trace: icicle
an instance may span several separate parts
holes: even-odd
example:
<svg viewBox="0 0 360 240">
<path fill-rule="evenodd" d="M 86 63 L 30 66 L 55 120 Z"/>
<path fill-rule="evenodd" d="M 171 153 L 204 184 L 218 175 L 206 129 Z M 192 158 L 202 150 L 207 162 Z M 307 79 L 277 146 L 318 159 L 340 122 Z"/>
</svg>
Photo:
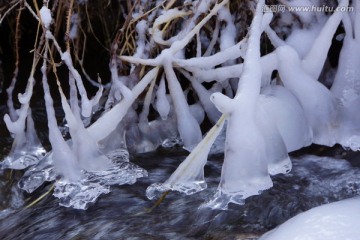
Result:
<svg viewBox="0 0 360 240">
<path fill-rule="evenodd" d="M 71 109 L 73 114 L 76 119 L 76 121 L 80 122 L 81 121 L 81 117 L 80 113 L 81 111 L 79 105 L 77 90 L 75 83 L 75 80 L 71 73 L 69 73 L 69 77 L 70 93 L 70 103 Z"/>
<path fill-rule="evenodd" d="M 18 131 L 14 132 L 15 138 L 10 152 L 0 164 L 0 168 L 4 169 L 8 168 L 20 170 L 36 164 L 44 157 L 46 151 L 42 146 L 38 138 L 34 127 L 34 123 L 31 115 L 31 111 L 29 108 L 26 117 L 26 129 L 18 129 Z M 18 120 L 25 121 L 21 115 Z"/>
<path fill-rule="evenodd" d="M 204 121 L 205 117 L 205 112 L 200 102 L 196 102 L 196 103 L 189 105 L 189 109 L 191 114 L 195 119 L 198 123 L 199 125 Z"/>
<path fill-rule="evenodd" d="M 164 68 L 169 89 L 173 104 L 176 112 L 178 128 L 180 136 L 184 143 L 184 148 L 188 150 L 192 149 L 202 138 L 200 127 L 198 123 L 191 114 L 186 100 L 179 82 L 171 64 L 171 60 L 169 61 L 164 60 Z"/>
<path fill-rule="evenodd" d="M 154 79 L 151 83 L 149 88 L 145 96 L 144 102 L 143 105 L 143 109 L 140 115 L 139 116 L 139 122 L 141 126 L 143 124 L 146 125 L 148 124 L 148 118 L 150 106 L 150 104 L 152 100 L 153 92 L 155 84 L 155 80 Z"/>
<path fill-rule="evenodd" d="M 304 111 L 298 100 L 290 91 L 283 87 L 279 86 L 272 86 L 270 85 L 262 89 L 262 96 L 260 94 L 259 105 L 266 113 L 269 121 L 273 121 L 272 128 L 276 128 L 279 132 L 286 146 L 287 152 L 291 152 L 311 144 L 313 137 L 311 127 L 310 127 Z"/>
<path fill-rule="evenodd" d="M 61 58 L 65 63 L 73 76 L 75 78 L 77 86 L 78 87 L 81 98 L 81 103 L 82 115 L 85 117 L 90 117 L 92 112 L 92 107 L 96 105 L 102 93 L 102 87 L 101 85 L 96 95 L 93 99 L 89 100 L 87 97 L 87 93 L 82 81 L 81 77 L 77 70 L 74 67 L 72 62 L 71 57 L 69 52 L 60 53 L 61 55 Z"/>
<path fill-rule="evenodd" d="M 60 55 L 63 62 L 65 63 L 73 77 L 75 78 L 77 86 L 78 89 L 81 97 L 81 107 L 82 113 L 81 111 L 82 116 L 86 117 L 90 117 L 91 116 L 93 107 L 98 104 L 98 100 L 99 101 L 102 94 L 103 88 L 101 84 L 99 88 L 99 89 L 95 96 L 91 99 L 88 99 L 86 90 L 84 86 L 80 75 L 78 71 L 74 68 L 70 52 L 69 51 L 63 52 L 62 52 L 60 47 L 52 33 L 48 30 L 46 32 L 46 38 L 51 40 L 53 41 L 56 48 Z"/>
<path fill-rule="evenodd" d="M 115 93 L 112 93 L 115 97 L 117 101 L 120 101 L 121 99 L 121 95 L 124 97 L 130 99 L 131 99 L 131 90 L 128 89 L 121 80 L 123 79 L 119 77 L 116 62 L 116 56 L 113 56 L 110 65 L 111 79 L 112 83 L 112 87 L 111 87 L 114 92 Z M 116 95 L 118 94 L 122 94 L 120 95 Z M 119 92 L 119 93 L 117 92 L 118 90 Z"/>
<path fill-rule="evenodd" d="M 335 78 L 331 90 L 337 98 L 341 100 L 343 104 L 347 106 L 349 102 L 350 102 L 356 99 L 360 96 L 360 68 L 359 70 L 360 62 L 360 38 L 353 38 L 352 35 L 351 26 L 346 25 L 347 32 L 343 42 L 343 45 L 340 54 L 339 60 L 339 64 Z M 348 25 L 351 21 L 347 21 Z"/>
<path fill-rule="evenodd" d="M 18 93 L 18 98 L 21 105 L 20 109 L 15 111 L 13 105 L 12 96 L 11 96 L 14 89 L 17 73 L 14 74 L 14 77 L 8 91 L 9 98 L 8 103 L 10 113 L 4 115 L 4 121 L 10 133 L 14 136 L 14 140 L 11 151 L 1 164 L 0 168 L 23 169 L 35 164 L 45 155 L 45 151 L 37 137 L 33 122 L 29 105 L 33 93 L 34 81 L 34 71 L 32 70 L 29 77 L 25 91 L 23 94 Z"/>
<path fill-rule="evenodd" d="M 216 108 L 209 100 L 211 95 L 214 92 L 208 90 L 199 82 L 189 74 L 185 71 L 181 71 L 184 76 L 191 82 L 192 86 L 195 91 L 196 92 L 201 104 L 203 107 L 210 121 L 214 123 L 220 118 L 221 114 Z"/>
<path fill-rule="evenodd" d="M 18 70 L 15 70 L 14 75 L 11 82 L 10 86 L 6 89 L 8 99 L 7 100 L 7 105 L 9 112 L 9 116 L 12 122 L 16 121 L 18 119 L 18 115 L 16 112 L 13 101 L 13 92 L 15 87 L 16 81 L 18 74 Z"/>
<path fill-rule="evenodd" d="M 188 195 L 204 190 L 207 186 L 204 177 L 204 167 L 207 161 L 207 157 L 209 153 L 210 149 L 223 127 L 225 120 L 224 114 L 218 121 L 210 130 L 203 139 L 192 151 L 187 158 L 183 161 L 172 175 L 162 184 L 158 183 L 153 184 L 147 188 L 146 193 L 147 196 L 150 200 L 159 195 L 158 193 L 164 192 L 169 190 L 178 191 L 184 193 Z"/>
<path fill-rule="evenodd" d="M 339 129 L 338 142 L 344 147 L 348 147 L 355 151 L 360 150 L 360 131 L 358 127 L 358 124 L 360 120 L 360 111 L 357 109 L 360 102 L 360 72 L 359 68 L 360 64 L 360 39 L 355 34 L 355 39 L 352 37 L 354 36 L 350 19 L 346 13 L 343 20 L 346 33 L 340 54 L 338 67 L 333 84 L 330 91 L 341 101 L 341 107 L 339 115 Z M 356 12 L 357 16 L 360 14 Z"/>
<path fill-rule="evenodd" d="M 226 49 L 235 45 L 235 41 L 237 33 L 237 29 L 236 28 L 230 12 L 229 6 L 224 6 L 219 10 L 218 15 L 218 19 L 221 21 L 225 21 L 226 25 L 225 26 L 221 31 L 220 40 L 220 51 L 222 51 Z M 227 65 L 232 64 L 235 62 L 233 61 L 223 61 L 223 64 Z M 242 47 L 238 46 L 238 50 Z"/>
<path fill-rule="evenodd" d="M 53 102 L 47 81 L 46 70 L 46 58 L 42 67 L 42 81 L 44 90 L 44 94 L 47 116 L 48 120 L 49 136 L 49 140 L 52 146 L 53 158 L 54 158 L 53 163 L 54 163 L 55 171 L 69 181 L 78 181 L 82 176 L 80 169 L 77 163 L 75 155 L 70 148 L 63 138 L 61 133 L 58 128 L 55 115 L 55 111 L 53 106 Z M 46 56 L 47 54 L 43 55 Z"/>
<path fill-rule="evenodd" d="M 313 142 L 319 144 L 329 146 L 333 146 L 336 142 L 337 111 L 336 106 L 336 101 L 333 95 L 327 88 L 307 74 L 301 66 L 301 62 L 297 53 L 291 46 L 283 46 L 276 49 L 276 51 L 278 58 L 278 68 L 279 74 L 286 88 L 290 90 L 296 97 L 299 101 L 305 113 L 309 123 L 313 131 Z"/>
<path fill-rule="evenodd" d="M 261 82 L 260 47 L 261 26 L 263 13 L 264 0 L 260 0 L 257 4 L 255 15 L 250 28 L 250 35 L 244 65 L 244 69 L 241 76 L 238 89 L 235 98 L 231 99 L 219 93 L 213 93 L 211 100 L 219 110 L 227 115 L 228 121 L 226 136 L 225 153 L 224 163 L 222 169 L 221 180 L 217 191 L 214 197 L 204 206 L 221 209 L 227 209 L 227 205 L 231 202 L 243 205 L 244 199 L 252 195 L 257 195 L 261 191 L 272 187 L 272 182 L 268 173 L 265 151 L 266 143 L 260 129 L 255 122 L 257 104 L 260 92 Z"/>
<path fill-rule="evenodd" d="M 310 127 L 307 122 L 304 111 L 295 96 L 283 87 L 270 85 L 263 89 L 258 104 L 257 123 L 260 127 L 266 143 L 266 157 L 268 160 L 268 170 L 271 175 L 274 175 L 280 173 L 288 173 L 291 169 L 291 165 L 292 165 L 287 153 L 299 149 L 312 143 L 312 132 Z"/>
<path fill-rule="evenodd" d="M 122 119 L 125 115 L 135 100 L 144 90 L 149 83 L 156 77 L 158 72 L 158 68 L 154 68 L 147 73 L 138 83 L 131 91 L 131 97 L 129 94 L 129 97 L 124 99 L 103 115 L 95 122 L 89 127 L 88 126 L 87 130 L 95 141 L 99 141 L 103 139 L 109 135 L 113 131 L 114 131 L 118 124 Z"/>
<path fill-rule="evenodd" d="M 27 104 L 23 104 L 18 112 L 18 118 L 17 120 L 13 122 L 10 118 L 11 117 L 7 114 L 4 115 L 4 121 L 6 125 L 8 130 L 16 137 L 17 134 L 20 135 L 24 136 L 25 132 L 25 122 L 29 107 L 29 103 L 25 103 Z M 23 136 L 22 139 L 24 139 Z"/>
<path fill-rule="evenodd" d="M 166 91 L 165 82 L 164 76 L 161 77 L 160 83 L 157 90 L 156 95 L 155 107 L 159 114 L 162 119 L 165 120 L 167 119 L 170 109 L 170 105 L 166 95 Z"/>
<path fill-rule="evenodd" d="M 275 175 L 280 173 L 284 174 L 290 172 L 292 164 L 289 158 L 287 149 L 284 141 L 276 125 L 275 119 L 273 119 L 272 115 L 266 112 L 268 106 L 266 106 L 266 102 L 270 100 L 265 98 L 263 94 L 259 99 L 258 112 L 256 116 L 256 123 L 260 129 L 265 141 L 265 147 L 266 157 L 268 160 L 268 171 L 270 175 Z"/>
<path fill-rule="evenodd" d="M 77 96 L 78 95 L 74 96 L 75 82 L 70 80 L 71 88 L 73 91 L 71 95 L 72 97 L 71 101 L 75 107 L 75 115 L 70 107 L 64 94 L 60 86 L 58 86 L 61 98 L 62 107 L 65 113 L 65 118 L 67 122 L 69 127 L 69 131 L 72 139 L 72 144 L 73 151 L 76 155 L 79 166 L 87 171 L 99 171 L 106 170 L 111 165 L 110 160 L 100 153 L 97 147 L 96 142 L 85 129 L 79 115 L 79 109 L 76 110 L 77 106 Z"/>
<path fill-rule="evenodd" d="M 316 80 L 318 79 L 328 54 L 329 49 L 332 43 L 332 39 L 343 17 L 344 11 L 335 11 L 328 19 L 318 35 L 315 39 L 313 43 L 311 48 L 302 61 L 302 66 L 304 70 Z M 339 2 L 338 8 L 345 9 L 348 5 L 348 0 L 343 0 Z"/>
</svg>

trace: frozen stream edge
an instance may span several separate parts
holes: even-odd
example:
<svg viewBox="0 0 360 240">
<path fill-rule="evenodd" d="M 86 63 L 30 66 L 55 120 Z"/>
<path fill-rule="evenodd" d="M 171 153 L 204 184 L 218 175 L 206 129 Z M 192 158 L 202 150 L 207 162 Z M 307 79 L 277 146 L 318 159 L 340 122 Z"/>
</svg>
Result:
<svg viewBox="0 0 360 240">
<path fill-rule="evenodd" d="M 95 237 L 110 239 L 132 238 L 151 239 L 167 239 L 176 237 L 180 239 L 196 239 L 200 236 L 206 236 L 218 239 L 229 237 L 248 239 L 251 234 L 253 239 L 299 213 L 320 205 L 356 196 L 360 194 L 360 168 L 350 164 L 356 164 L 355 158 L 351 162 L 341 159 L 340 155 L 332 151 L 331 155 L 336 155 L 336 157 L 320 157 L 312 155 L 304 155 L 300 157 L 292 157 L 293 169 L 290 174 L 280 174 L 273 177 L 274 188 L 264 191 L 261 195 L 249 197 L 243 205 L 230 204 L 228 211 L 204 209 L 197 209 L 205 199 L 209 198 L 216 189 L 220 176 L 222 156 L 212 156 L 205 168 L 205 177 L 208 183 L 208 189 L 190 196 L 170 193 L 159 207 L 148 213 L 143 210 L 150 207 L 154 204 L 145 198 L 145 188 L 155 182 L 160 182 L 166 179 L 177 165 L 184 159 L 184 155 L 164 153 L 155 153 L 138 157 L 134 162 L 149 171 L 149 178 L 142 178 L 135 185 L 129 186 L 112 187 L 112 193 L 101 197 L 94 205 L 90 204 L 86 212 L 60 207 L 58 199 L 48 198 L 29 209 L 23 209 L 19 207 L 13 213 L 7 214 L 6 221 L 0 221 L 0 239 L 9 239 L 30 238 L 34 239 L 55 238 L 68 239 L 78 235 L 87 238 Z"/>
<path fill-rule="evenodd" d="M 27 170 L 18 184 L 19 188 L 29 193 L 33 192 L 45 182 L 50 182 L 55 181 L 54 196 L 59 199 L 59 205 L 67 207 L 72 207 L 76 209 L 87 209 L 90 203 L 94 203 L 101 194 L 106 194 L 110 192 L 110 186 L 113 185 L 134 184 L 138 178 L 147 177 L 148 175 L 146 170 L 134 164 L 129 162 L 129 155 L 127 151 L 123 149 L 119 149 L 105 155 L 114 162 L 109 168 L 103 171 L 96 171 L 90 172 L 83 170 L 82 171 L 84 178 L 75 182 L 70 182 L 63 179 L 56 179 L 53 162 L 52 153 L 49 153 L 39 164 L 34 166 Z"/>
</svg>

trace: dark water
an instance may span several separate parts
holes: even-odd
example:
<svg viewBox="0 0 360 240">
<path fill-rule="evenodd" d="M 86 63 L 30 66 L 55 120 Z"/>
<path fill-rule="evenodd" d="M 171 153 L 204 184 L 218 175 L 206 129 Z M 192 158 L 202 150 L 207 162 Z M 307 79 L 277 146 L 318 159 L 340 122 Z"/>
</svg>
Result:
<svg viewBox="0 0 360 240">
<path fill-rule="evenodd" d="M 16 190 L 16 181 L 21 177 L 21 171 L 15 172 L 6 171 L 1 174 L 0 181 L 0 206 L 2 210 L 12 205 L 19 208 L 11 213 L 7 210 L 2 211 L 4 217 L 0 221 L 0 239 L 6 240 L 19 239 L 150 239 L 256 239 L 263 233 L 275 227 L 298 213 L 322 204 L 358 195 L 360 191 L 360 181 L 359 154 L 345 151 L 339 147 L 331 148 L 313 147 L 293 154 L 293 169 L 290 174 L 274 176 L 274 187 L 258 196 L 249 197 L 244 206 L 230 205 L 229 211 L 223 211 L 197 208 L 215 191 L 219 180 L 223 156 L 212 156 L 205 169 L 208 185 L 208 189 L 198 194 L 187 196 L 174 192 L 170 192 L 159 206 L 149 211 L 155 202 L 147 199 L 145 195 L 145 190 L 151 183 L 164 181 L 185 157 L 185 153 L 179 149 L 171 151 L 160 150 L 156 153 L 146 154 L 134 158 L 133 162 L 148 170 L 150 177 L 141 179 L 135 185 L 112 187 L 112 193 L 103 196 L 86 211 L 70 209 L 59 206 L 57 200 L 50 194 L 30 209 L 20 205 L 27 205 L 50 188 L 51 184 L 46 185 L 33 195 L 26 195 Z M 0 143 L 4 153 L 8 152 L 11 142 L 10 138 L 2 137 Z M 310 153 L 323 156 L 306 155 Z M 328 158 L 324 156 L 332 156 L 335 158 Z"/>
</svg>

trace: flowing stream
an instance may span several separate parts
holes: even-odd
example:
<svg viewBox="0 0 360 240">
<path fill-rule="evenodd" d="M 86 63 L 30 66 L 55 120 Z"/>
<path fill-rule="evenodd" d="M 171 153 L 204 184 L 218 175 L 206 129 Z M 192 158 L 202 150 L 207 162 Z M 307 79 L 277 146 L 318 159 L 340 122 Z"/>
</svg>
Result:
<svg viewBox="0 0 360 240">
<path fill-rule="evenodd" d="M 17 189 L 16 184 L 21 175 L 21 171 L 14 172 L 6 171 L 0 172 L 0 240 L 21 239 L 146 239 L 256 239 L 265 232 L 277 226 L 296 214 L 322 204 L 359 195 L 360 191 L 360 169 L 359 154 L 344 150 L 340 147 L 324 148 L 314 146 L 292 154 L 293 169 L 289 174 L 273 176 L 274 187 L 265 191 L 260 195 L 246 199 L 246 204 L 241 206 L 230 204 L 228 211 L 212 210 L 205 208 L 199 208 L 204 201 L 209 198 L 216 189 L 220 178 L 221 166 L 223 159 L 223 155 L 211 156 L 205 168 L 205 176 L 209 187 L 205 191 L 189 196 L 184 195 L 174 192 L 170 192 L 158 207 L 154 207 L 155 201 L 148 200 L 145 195 L 146 188 L 152 183 L 165 181 L 186 156 L 186 152 L 181 149 L 160 149 L 153 153 L 144 154 L 131 158 L 132 162 L 146 169 L 150 175 L 146 178 L 140 178 L 134 185 L 112 186 L 109 194 L 100 196 L 99 200 L 86 210 L 76 210 L 59 206 L 56 198 L 49 194 L 40 202 L 29 208 L 24 207 L 51 188 L 51 183 L 45 185 L 34 194 L 28 195 Z M 6 136 L 6 127 L 2 123 L 0 143 L 2 151 L 0 157 L 3 158 L 11 146 L 11 138 Z"/>
</svg>

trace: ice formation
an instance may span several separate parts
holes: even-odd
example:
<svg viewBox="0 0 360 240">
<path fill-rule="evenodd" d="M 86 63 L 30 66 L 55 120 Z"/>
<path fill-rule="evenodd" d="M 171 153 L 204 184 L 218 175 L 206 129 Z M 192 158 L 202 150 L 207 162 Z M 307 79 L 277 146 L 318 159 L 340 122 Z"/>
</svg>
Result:
<svg viewBox="0 0 360 240">
<path fill-rule="evenodd" d="M 360 200 L 357 196 L 357 198 L 348 199 L 324 205 L 311 209 L 296 216 L 290 219 L 275 229 L 262 236 L 259 240 L 277 240 L 298 239 L 319 240 L 326 239 L 330 240 L 345 239 L 356 239 L 360 232 L 357 221 L 357 218 L 360 213 Z"/>
<path fill-rule="evenodd" d="M 227 210 L 229 203 L 242 204 L 247 197 L 259 194 L 272 186 L 271 175 L 288 173 L 292 166 L 288 153 L 314 143 L 329 146 L 336 144 L 355 150 L 360 150 L 360 114 L 357 108 L 360 94 L 360 7 L 358 1 L 350 2 L 353 12 L 337 11 L 328 14 L 311 11 L 264 13 L 265 0 L 249 1 L 248 6 L 252 12 L 252 21 L 244 26 L 241 14 L 236 12 L 232 1 L 199 0 L 186 2 L 182 7 L 171 1 L 165 5 L 157 0 L 155 6 L 132 0 L 134 7 L 127 16 L 126 24 L 112 44 L 109 67 L 111 77 L 108 90 L 100 82 L 92 85 L 99 87 L 91 98 L 76 67 L 70 48 L 63 50 L 52 27 L 56 20 L 47 0 L 37 14 L 29 5 L 25 5 L 41 25 L 42 33 L 34 46 L 43 58 L 34 53 L 34 63 L 25 92 L 17 97 L 22 107 L 16 111 L 12 97 L 17 75 L 17 70 L 8 91 L 8 113 L 3 119 L 15 140 L 10 153 L 1 163 L 1 168 L 27 169 L 18 186 L 28 192 L 33 192 L 46 181 L 54 182 L 54 194 L 63 206 L 85 209 L 103 193 L 109 193 L 111 185 L 133 184 L 137 178 L 147 176 L 147 171 L 129 162 L 129 153 L 141 153 L 156 150 L 159 146 L 170 147 L 179 144 L 191 153 L 164 183 L 154 183 L 147 190 L 147 197 L 153 198 L 170 189 L 192 195 L 207 188 L 204 168 L 209 154 L 223 150 L 225 156 L 219 185 L 215 195 L 202 206 Z M 42 62 L 41 70 L 51 151 L 46 154 L 37 137 L 32 117 L 30 101 L 34 91 L 36 62 Z M 340 25 L 345 31 L 336 74 L 323 75 L 331 44 Z M 64 138 L 58 124 L 48 82 L 49 70 L 55 78 L 69 138 Z M 68 11 L 69 39 L 65 39 L 68 47 L 79 38 L 81 27 L 81 15 Z M 57 75 L 51 44 L 68 71 L 69 93 L 63 91 L 62 80 Z M 308 1 L 284 1 L 289 7 L 299 5 L 311 7 L 319 5 Z M 337 5 L 343 9 L 349 6 L 349 0 L 339 0 Z M 265 46 L 271 50 L 263 52 L 263 35 L 271 41 Z M 126 41 L 122 47 L 119 40 L 124 32 Z M 330 89 L 323 84 L 324 79 L 332 84 Z M 89 4 L 82 0 L 76 4 Z"/>
</svg>

